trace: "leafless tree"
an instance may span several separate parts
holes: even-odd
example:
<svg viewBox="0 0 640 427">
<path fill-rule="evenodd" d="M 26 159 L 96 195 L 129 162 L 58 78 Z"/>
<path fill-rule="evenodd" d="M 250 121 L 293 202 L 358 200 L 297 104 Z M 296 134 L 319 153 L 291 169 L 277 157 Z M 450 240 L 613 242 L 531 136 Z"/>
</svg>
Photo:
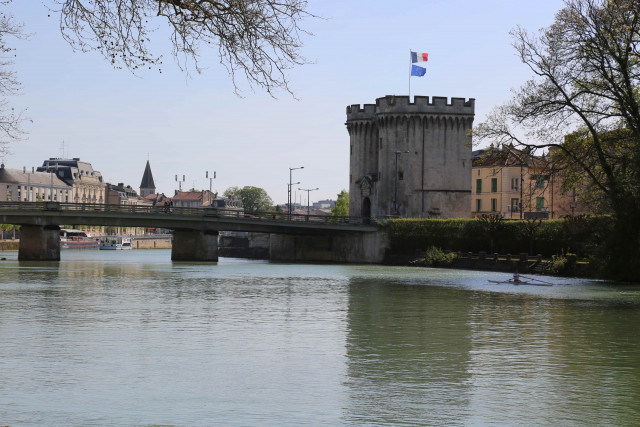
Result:
<svg viewBox="0 0 640 427">
<path fill-rule="evenodd" d="M 287 75 L 290 68 L 308 63 L 300 52 L 302 45 L 302 36 L 309 33 L 300 27 L 302 19 L 313 16 L 307 10 L 307 0 L 51 0 L 54 6 L 50 11 L 60 14 L 60 26 L 63 37 L 76 49 L 82 51 L 97 50 L 117 68 L 127 68 L 135 72 L 142 67 L 157 68 L 161 71 L 162 57 L 152 52 L 151 37 L 163 25 L 168 25 L 173 55 L 182 69 L 188 72 L 191 66 L 200 73 L 201 58 L 206 52 L 202 48 L 217 48 L 218 61 L 227 69 L 237 94 L 241 93 L 238 82 L 239 76 L 245 77 L 251 88 L 261 88 L 273 96 L 275 90 L 284 90 L 292 94 Z"/>
<path fill-rule="evenodd" d="M 0 9 L 0 158 L 8 154 L 8 147 L 10 142 L 20 139 L 24 133 L 20 125 L 24 119 L 24 112 L 15 110 L 11 106 L 8 98 L 17 95 L 20 90 L 20 84 L 17 79 L 13 64 L 14 50 L 10 44 L 10 39 L 24 38 L 23 27 L 15 21 L 12 15 L 5 13 Z M 0 8 L 11 2 L 11 0 L 0 1 Z"/>
</svg>

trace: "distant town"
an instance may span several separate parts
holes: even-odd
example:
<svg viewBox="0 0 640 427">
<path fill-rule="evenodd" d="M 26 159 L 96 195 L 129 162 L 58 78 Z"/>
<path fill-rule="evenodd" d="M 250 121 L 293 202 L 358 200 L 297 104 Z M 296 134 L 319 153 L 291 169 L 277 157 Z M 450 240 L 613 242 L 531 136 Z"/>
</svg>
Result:
<svg viewBox="0 0 640 427">
<path fill-rule="evenodd" d="M 93 168 L 92 164 L 77 158 L 49 158 L 40 166 L 20 169 L 10 168 L 0 165 L 0 201 L 40 202 L 47 201 L 69 203 L 103 204 L 137 206 L 159 206 L 196 208 L 213 207 L 229 209 L 243 209 L 242 201 L 233 196 L 228 197 L 209 190 L 174 190 L 173 194 L 157 191 L 149 160 L 144 167 L 138 193 L 132 185 L 123 183 L 105 183 L 101 173 Z M 305 215 L 330 216 L 336 200 L 321 200 L 307 205 L 300 201 L 292 202 L 292 213 Z M 139 234 L 144 231 L 125 229 L 116 232 L 127 234 Z M 287 210 L 287 204 L 272 207 L 277 210 Z"/>
</svg>

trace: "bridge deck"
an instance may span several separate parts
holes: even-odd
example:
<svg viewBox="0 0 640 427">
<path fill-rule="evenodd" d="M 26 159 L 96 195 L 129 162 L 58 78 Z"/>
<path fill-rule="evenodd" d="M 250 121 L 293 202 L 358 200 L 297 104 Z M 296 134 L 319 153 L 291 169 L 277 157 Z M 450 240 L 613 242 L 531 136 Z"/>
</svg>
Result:
<svg viewBox="0 0 640 427">
<path fill-rule="evenodd" d="M 137 206 L 94 204 L 84 204 L 49 202 L 0 202 L 0 223 L 8 224 L 50 226 L 78 225 L 164 228 L 171 229 L 188 229 L 204 231 L 242 231 L 287 234 L 331 234 L 349 232 L 378 232 L 378 227 L 374 220 L 357 217 L 339 217 L 292 214 L 277 212 L 245 212 L 237 210 L 210 208 L 195 208 L 152 206 Z"/>
</svg>

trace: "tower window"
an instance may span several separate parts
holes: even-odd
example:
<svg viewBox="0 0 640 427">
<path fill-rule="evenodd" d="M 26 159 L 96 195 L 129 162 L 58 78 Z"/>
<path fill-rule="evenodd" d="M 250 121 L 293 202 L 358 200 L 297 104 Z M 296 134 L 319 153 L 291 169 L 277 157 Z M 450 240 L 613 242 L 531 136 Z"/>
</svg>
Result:
<svg viewBox="0 0 640 427">
<path fill-rule="evenodd" d="M 404 176 L 402 171 L 399 171 L 398 175 L 398 179 L 400 180 L 404 180 L 403 179 Z"/>
</svg>

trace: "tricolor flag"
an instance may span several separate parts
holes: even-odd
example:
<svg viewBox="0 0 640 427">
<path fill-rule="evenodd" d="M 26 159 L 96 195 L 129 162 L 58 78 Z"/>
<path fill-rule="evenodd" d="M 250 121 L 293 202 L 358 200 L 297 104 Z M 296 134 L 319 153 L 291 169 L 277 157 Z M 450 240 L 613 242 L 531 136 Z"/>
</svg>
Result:
<svg viewBox="0 0 640 427">
<path fill-rule="evenodd" d="M 412 63 L 421 62 L 427 62 L 428 60 L 428 53 L 423 53 L 411 52 L 411 61 Z"/>
<path fill-rule="evenodd" d="M 424 76 L 426 72 L 426 68 L 415 65 L 412 65 L 411 74 L 411 76 Z"/>
</svg>

